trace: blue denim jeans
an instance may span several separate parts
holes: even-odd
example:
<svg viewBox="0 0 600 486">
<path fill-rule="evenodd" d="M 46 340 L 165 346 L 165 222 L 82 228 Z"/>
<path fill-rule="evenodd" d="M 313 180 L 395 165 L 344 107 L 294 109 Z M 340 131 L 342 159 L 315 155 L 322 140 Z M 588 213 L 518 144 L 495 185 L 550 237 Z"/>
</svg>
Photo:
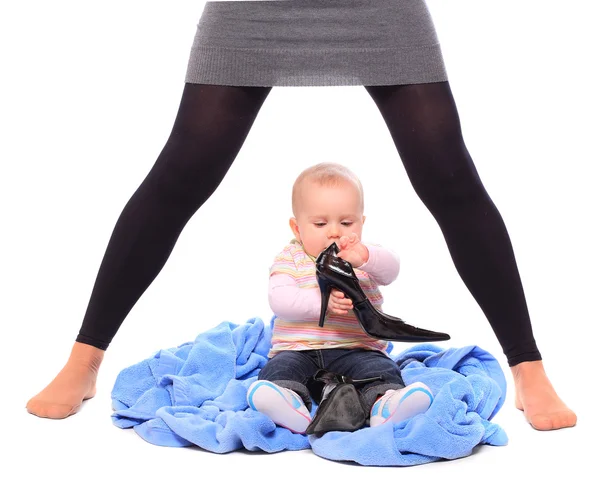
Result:
<svg viewBox="0 0 600 486">
<path fill-rule="evenodd" d="M 361 385 L 355 385 L 361 395 L 365 405 L 369 411 L 378 397 L 390 389 L 399 389 L 405 387 L 398 365 L 390 358 L 377 350 L 333 348 L 327 349 L 296 351 L 281 351 L 268 361 L 259 374 L 258 379 L 270 381 L 278 385 L 292 390 L 299 394 L 310 411 L 312 407 L 312 401 L 306 385 L 310 377 L 314 375 L 317 370 L 322 369 L 356 379 L 363 379 L 379 376 L 383 379 Z"/>
</svg>

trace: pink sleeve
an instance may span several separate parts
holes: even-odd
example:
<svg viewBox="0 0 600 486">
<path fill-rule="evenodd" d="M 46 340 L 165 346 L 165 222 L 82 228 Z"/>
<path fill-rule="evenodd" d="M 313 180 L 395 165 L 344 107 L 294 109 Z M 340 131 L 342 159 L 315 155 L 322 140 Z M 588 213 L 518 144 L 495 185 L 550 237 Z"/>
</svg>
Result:
<svg viewBox="0 0 600 486">
<path fill-rule="evenodd" d="M 286 320 L 316 320 L 320 317 L 321 296 L 319 287 L 305 289 L 299 288 L 296 283 L 295 279 L 289 275 L 280 273 L 275 273 L 269 277 L 269 303 L 274 314 Z"/>
<path fill-rule="evenodd" d="M 373 245 L 365 243 L 369 251 L 369 258 L 367 262 L 357 268 L 364 271 L 379 285 L 388 285 L 396 279 L 399 273 L 400 264 L 399 257 L 393 252 L 380 246 Z"/>
</svg>

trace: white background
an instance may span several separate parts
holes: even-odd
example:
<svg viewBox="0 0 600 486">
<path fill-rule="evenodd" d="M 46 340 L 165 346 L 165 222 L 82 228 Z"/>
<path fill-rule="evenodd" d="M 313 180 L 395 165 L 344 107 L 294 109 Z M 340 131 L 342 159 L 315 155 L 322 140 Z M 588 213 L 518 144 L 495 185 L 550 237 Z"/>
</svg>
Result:
<svg viewBox="0 0 600 486">
<path fill-rule="evenodd" d="M 16 473 L 15 485 L 50 480 L 63 484 L 188 483 L 233 481 L 250 484 L 278 481 L 299 484 L 334 476 L 339 483 L 398 481 L 497 484 L 575 480 L 591 469 L 592 429 L 598 430 L 596 418 L 599 274 L 598 115 L 600 107 L 597 78 L 599 35 L 595 1 L 428 1 L 436 25 L 467 145 L 485 185 L 507 224 L 521 273 L 536 336 L 548 373 L 561 396 L 580 415 L 577 428 L 546 433 L 533 431 L 513 405 L 512 378 L 489 324 L 456 272 L 436 222 L 413 191 L 385 124 L 363 87 L 273 88 L 243 147 L 219 189 L 188 223 L 163 271 L 133 309 L 105 356 L 96 395 L 77 415 L 63 421 L 41 420 L 26 413 L 24 403 L 54 377 L 66 360 L 84 314 L 101 259 L 118 216 L 155 161 L 170 132 L 178 108 L 189 51 L 204 1 L 105 1 L 99 2 L 53 1 L 3 2 L 0 10 L 2 69 L 0 100 L 1 322 L 4 333 L 2 408 L 4 450 L 0 475 Z M 494 420 L 506 429 L 511 443 L 503 448 L 482 447 L 468 458 L 410 468 L 358 468 L 325 460 L 308 451 L 272 455 L 238 452 L 222 456 L 194 449 L 158 448 L 111 424 L 110 392 L 118 372 L 164 348 L 175 346 L 224 321 L 242 323 L 254 316 L 270 320 L 266 289 L 270 262 L 289 239 L 290 193 L 293 180 L 303 168 L 326 159 L 345 163 L 362 178 L 366 196 L 364 239 L 390 246 L 402 257 L 399 280 L 384 289 L 385 311 L 422 327 L 447 331 L 454 337 L 447 346 L 479 345 L 496 356 L 506 371 L 509 387 L 506 405 Z"/>
</svg>

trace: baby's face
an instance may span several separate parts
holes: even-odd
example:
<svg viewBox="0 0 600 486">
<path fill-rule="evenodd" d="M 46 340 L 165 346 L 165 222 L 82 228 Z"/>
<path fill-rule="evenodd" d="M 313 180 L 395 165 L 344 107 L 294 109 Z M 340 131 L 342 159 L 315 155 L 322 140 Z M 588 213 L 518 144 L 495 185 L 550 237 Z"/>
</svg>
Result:
<svg viewBox="0 0 600 486">
<path fill-rule="evenodd" d="M 340 238 L 345 235 L 349 236 L 354 232 L 361 240 L 364 217 L 362 213 L 359 189 L 353 184 L 349 182 L 344 182 L 332 187 L 323 186 L 311 181 L 305 181 L 301 189 L 297 206 L 297 216 L 290 219 L 290 225 L 297 239 L 301 241 L 307 253 L 316 257 L 334 241 L 339 245 Z"/>
</svg>

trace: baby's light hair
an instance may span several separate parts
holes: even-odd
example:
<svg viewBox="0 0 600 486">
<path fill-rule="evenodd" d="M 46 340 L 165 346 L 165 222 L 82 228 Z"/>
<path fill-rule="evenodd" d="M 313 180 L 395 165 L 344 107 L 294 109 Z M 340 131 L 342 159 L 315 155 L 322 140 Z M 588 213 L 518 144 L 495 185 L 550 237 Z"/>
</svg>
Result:
<svg viewBox="0 0 600 486">
<path fill-rule="evenodd" d="M 300 193 L 300 188 L 305 181 L 313 182 L 326 187 L 334 187 L 342 183 L 347 182 L 356 185 L 359 192 L 361 212 L 364 210 L 364 196 L 362 184 L 359 178 L 348 168 L 338 163 L 330 162 L 322 162 L 307 168 L 299 175 L 294 183 L 292 190 L 292 209 L 293 213 L 297 218 Z"/>
</svg>

